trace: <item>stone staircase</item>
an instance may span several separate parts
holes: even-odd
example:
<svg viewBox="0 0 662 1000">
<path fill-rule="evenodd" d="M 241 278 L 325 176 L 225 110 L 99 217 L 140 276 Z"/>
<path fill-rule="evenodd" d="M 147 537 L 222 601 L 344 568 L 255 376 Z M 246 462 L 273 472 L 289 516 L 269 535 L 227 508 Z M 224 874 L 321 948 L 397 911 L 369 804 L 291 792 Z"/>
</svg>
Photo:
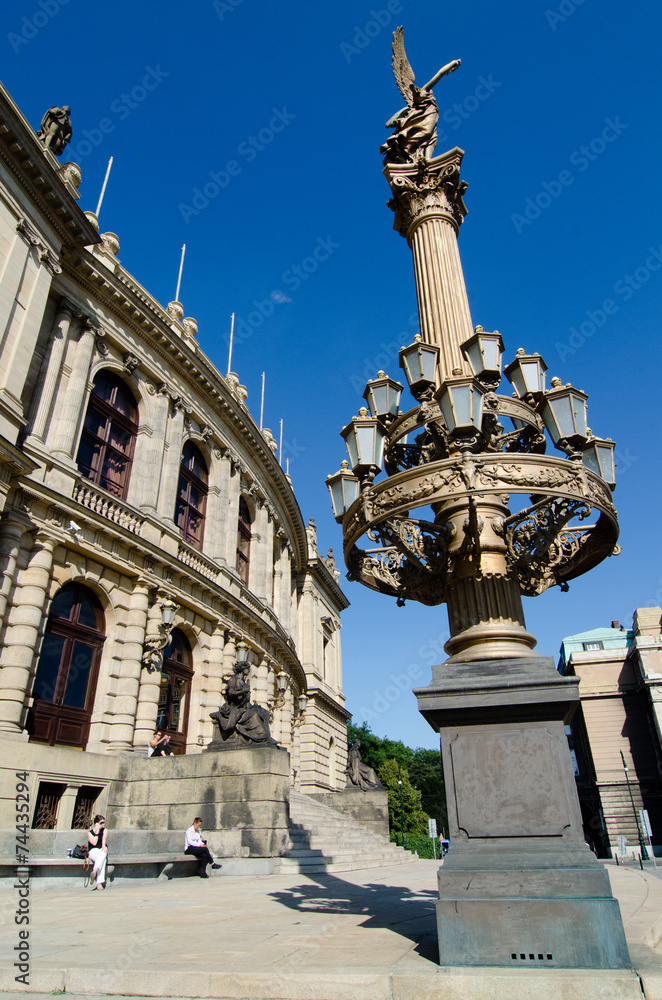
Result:
<svg viewBox="0 0 662 1000">
<path fill-rule="evenodd" d="M 276 861 L 274 873 L 284 874 L 294 872 L 313 874 L 340 872 L 411 863 L 416 858 L 413 854 L 391 843 L 387 839 L 358 824 L 350 818 L 328 806 L 315 801 L 309 796 L 292 790 L 290 798 L 290 845 L 283 857 Z"/>
</svg>

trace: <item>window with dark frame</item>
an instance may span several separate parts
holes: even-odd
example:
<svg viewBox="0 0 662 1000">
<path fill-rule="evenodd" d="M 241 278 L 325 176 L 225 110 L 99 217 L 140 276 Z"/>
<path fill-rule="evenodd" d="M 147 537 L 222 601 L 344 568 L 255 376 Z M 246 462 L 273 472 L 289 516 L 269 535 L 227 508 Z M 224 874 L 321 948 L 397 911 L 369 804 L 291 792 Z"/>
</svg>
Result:
<svg viewBox="0 0 662 1000">
<path fill-rule="evenodd" d="M 119 498 L 125 499 L 128 487 L 136 437 L 138 430 L 136 402 L 123 381 L 112 372 L 104 370 L 97 374 L 89 401 L 76 460 L 79 470 L 86 478 Z"/>
<path fill-rule="evenodd" d="M 164 652 L 160 684 L 156 728 L 170 737 L 171 748 L 176 753 L 185 753 L 191 682 L 193 674 L 192 655 L 191 647 L 185 634 L 176 627 L 171 634 L 170 641 Z"/>
<path fill-rule="evenodd" d="M 208 490 L 208 471 L 200 450 L 189 440 L 183 448 L 175 512 L 175 522 L 184 540 L 201 551 L 202 547 L 207 494 Z"/>
<path fill-rule="evenodd" d="M 236 569 L 244 585 L 248 586 L 250 559 L 251 529 L 251 517 L 248 505 L 244 497 L 240 497 L 239 506 L 236 561 Z"/>
</svg>

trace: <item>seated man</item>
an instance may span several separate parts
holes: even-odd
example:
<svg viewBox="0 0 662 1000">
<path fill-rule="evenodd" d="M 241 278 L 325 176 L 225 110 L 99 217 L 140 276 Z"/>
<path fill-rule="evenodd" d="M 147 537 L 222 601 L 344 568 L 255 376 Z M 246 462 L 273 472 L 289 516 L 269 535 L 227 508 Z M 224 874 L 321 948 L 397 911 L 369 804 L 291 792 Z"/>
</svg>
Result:
<svg viewBox="0 0 662 1000">
<path fill-rule="evenodd" d="M 206 845 L 207 842 L 201 838 L 200 831 L 202 827 L 202 817 L 196 817 L 191 827 L 186 830 L 185 837 L 185 853 L 194 855 L 198 860 L 198 876 L 202 878 L 208 878 L 206 871 L 206 866 L 210 863 L 213 869 L 220 869 L 222 866 L 214 861 L 213 857 Z"/>
</svg>

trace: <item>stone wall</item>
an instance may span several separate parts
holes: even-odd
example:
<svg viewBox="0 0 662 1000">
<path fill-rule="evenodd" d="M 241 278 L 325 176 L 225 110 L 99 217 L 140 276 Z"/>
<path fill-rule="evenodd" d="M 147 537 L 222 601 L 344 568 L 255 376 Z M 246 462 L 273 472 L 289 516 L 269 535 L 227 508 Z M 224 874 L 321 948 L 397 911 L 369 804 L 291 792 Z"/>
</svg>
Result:
<svg viewBox="0 0 662 1000">
<path fill-rule="evenodd" d="M 373 789 L 364 791 L 356 787 L 348 787 L 343 790 L 336 792 L 311 794 L 310 798 L 334 809 L 348 816 L 353 821 L 369 829 L 375 833 L 389 838 L 388 797 L 387 789 Z"/>
</svg>

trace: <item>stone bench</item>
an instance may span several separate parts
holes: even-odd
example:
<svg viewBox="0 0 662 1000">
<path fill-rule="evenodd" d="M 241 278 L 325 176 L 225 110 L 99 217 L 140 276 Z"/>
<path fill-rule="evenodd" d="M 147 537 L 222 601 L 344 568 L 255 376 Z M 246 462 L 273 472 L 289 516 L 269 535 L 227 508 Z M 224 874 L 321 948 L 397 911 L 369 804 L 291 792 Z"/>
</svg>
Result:
<svg viewBox="0 0 662 1000">
<path fill-rule="evenodd" d="M 182 853 L 176 854 L 171 853 L 156 854 L 109 855 L 107 874 L 109 881 L 118 876 L 136 878 L 173 878 L 193 875 L 197 869 L 197 859 L 192 855 Z M 15 856 L 0 856 L 0 878 L 15 878 L 18 867 L 22 870 L 29 869 L 31 878 L 55 878 L 84 876 L 92 871 L 91 865 L 85 872 L 82 860 L 68 857 L 59 858 L 28 855 L 29 859 L 28 865 L 18 865 Z M 196 866 L 196 870 L 191 867 L 192 861 Z"/>
</svg>

